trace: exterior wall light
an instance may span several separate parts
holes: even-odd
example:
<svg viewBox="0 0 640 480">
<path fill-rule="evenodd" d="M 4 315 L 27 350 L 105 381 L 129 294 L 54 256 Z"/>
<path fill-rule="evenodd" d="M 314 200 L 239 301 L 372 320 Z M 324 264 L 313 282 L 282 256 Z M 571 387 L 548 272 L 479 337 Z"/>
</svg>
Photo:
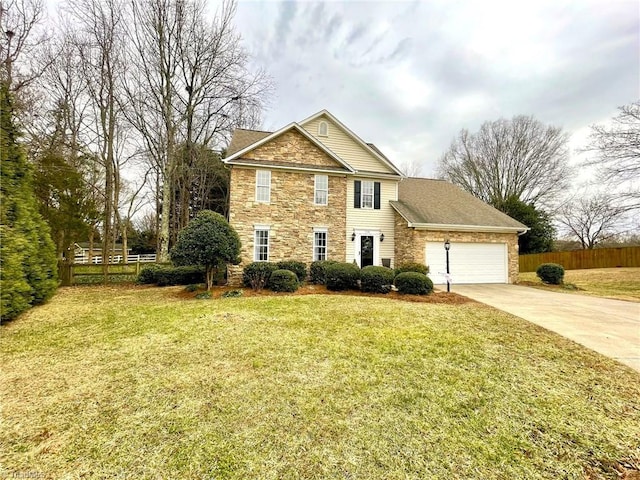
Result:
<svg viewBox="0 0 640 480">
<path fill-rule="evenodd" d="M 385 237 L 384 238 L 384 233 L 381 233 L 380 238 L 380 242 L 383 242 Z"/>
</svg>

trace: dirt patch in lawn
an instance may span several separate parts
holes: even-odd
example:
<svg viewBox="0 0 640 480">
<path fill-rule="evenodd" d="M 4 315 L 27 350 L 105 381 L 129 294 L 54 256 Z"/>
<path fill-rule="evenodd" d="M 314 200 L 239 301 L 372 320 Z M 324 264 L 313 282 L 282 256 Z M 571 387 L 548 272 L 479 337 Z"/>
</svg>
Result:
<svg viewBox="0 0 640 480">
<path fill-rule="evenodd" d="M 413 295 L 403 294 L 396 292 L 391 292 L 387 294 L 371 293 L 367 293 L 359 291 L 351 290 L 337 292 L 328 290 L 325 285 L 319 285 L 309 284 L 301 287 L 295 292 L 291 293 L 281 292 L 273 292 L 267 289 L 256 291 L 249 288 L 237 288 L 225 286 L 215 286 L 211 291 L 211 298 L 221 298 L 224 293 L 229 291 L 238 290 L 242 290 L 242 297 L 296 296 L 305 295 L 331 295 L 365 297 L 373 297 L 412 302 L 439 304 L 450 304 L 454 305 L 472 303 L 475 301 L 452 292 L 451 293 L 436 291 L 428 295 Z M 177 297 L 183 299 L 194 298 L 205 291 L 201 289 L 194 291 L 188 291 L 184 289 L 176 292 Z"/>
</svg>

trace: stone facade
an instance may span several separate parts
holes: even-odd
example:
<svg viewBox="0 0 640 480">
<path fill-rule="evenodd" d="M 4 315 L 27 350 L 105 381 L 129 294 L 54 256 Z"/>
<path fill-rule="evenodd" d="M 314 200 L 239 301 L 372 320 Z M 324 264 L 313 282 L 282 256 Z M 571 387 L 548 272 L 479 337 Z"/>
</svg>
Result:
<svg viewBox="0 0 640 480">
<path fill-rule="evenodd" d="M 346 248 L 346 175 L 329 175 L 329 194 L 327 206 L 314 205 L 314 173 L 286 171 L 271 169 L 271 188 L 270 203 L 255 202 L 256 169 L 234 166 L 231 171 L 230 211 L 229 220 L 239 235 L 242 245 L 241 255 L 242 263 L 229 269 L 228 281 L 232 285 L 240 285 L 242 269 L 254 260 L 254 225 L 269 225 L 269 261 L 274 262 L 282 260 L 297 260 L 309 263 L 313 260 L 314 227 L 323 227 L 328 229 L 328 259 L 344 261 Z"/>
<path fill-rule="evenodd" d="M 269 142 L 243 155 L 242 158 L 254 160 L 260 160 L 284 162 L 299 165 L 306 165 L 318 167 L 343 167 L 339 163 L 334 160 L 303 136 L 299 131 L 293 129 L 285 132 L 281 135 Z"/>
<path fill-rule="evenodd" d="M 514 233 L 465 232 L 447 231 L 416 230 L 407 226 L 407 221 L 396 212 L 395 219 L 395 256 L 397 264 L 411 262 L 426 263 L 425 252 L 426 241 L 443 242 L 448 239 L 452 242 L 497 243 L 506 243 L 508 258 L 508 283 L 514 283 L 517 279 L 519 270 L 518 251 L 518 235 Z"/>
</svg>

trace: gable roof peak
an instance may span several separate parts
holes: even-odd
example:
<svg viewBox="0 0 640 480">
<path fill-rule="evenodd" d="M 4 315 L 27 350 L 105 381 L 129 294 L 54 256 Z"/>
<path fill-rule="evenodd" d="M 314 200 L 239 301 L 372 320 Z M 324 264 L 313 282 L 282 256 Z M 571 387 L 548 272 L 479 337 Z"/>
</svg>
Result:
<svg viewBox="0 0 640 480">
<path fill-rule="evenodd" d="M 323 109 L 299 122 L 300 126 L 310 122 L 322 116 L 326 116 L 329 120 L 335 124 L 341 129 L 367 152 L 379 161 L 388 167 L 399 176 L 404 177 L 404 175 L 401 170 L 392 163 L 375 145 L 366 142 L 351 130 L 343 123 L 326 109 Z"/>
</svg>

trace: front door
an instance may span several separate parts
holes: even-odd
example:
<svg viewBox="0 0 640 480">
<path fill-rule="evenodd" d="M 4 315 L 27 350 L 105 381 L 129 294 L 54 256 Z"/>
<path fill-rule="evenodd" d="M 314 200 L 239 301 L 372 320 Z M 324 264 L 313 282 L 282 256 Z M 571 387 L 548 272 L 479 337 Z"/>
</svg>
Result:
<svg viewBox="0 0 640 480">
<path fill-rule="evenodd" d="M 360 267 L 363 268 L 370 265 L 374 265 L 374 237 L 369 235 L 362 235 L 360 238 L 360 258 L 361 262 Z"/>
</svg>

